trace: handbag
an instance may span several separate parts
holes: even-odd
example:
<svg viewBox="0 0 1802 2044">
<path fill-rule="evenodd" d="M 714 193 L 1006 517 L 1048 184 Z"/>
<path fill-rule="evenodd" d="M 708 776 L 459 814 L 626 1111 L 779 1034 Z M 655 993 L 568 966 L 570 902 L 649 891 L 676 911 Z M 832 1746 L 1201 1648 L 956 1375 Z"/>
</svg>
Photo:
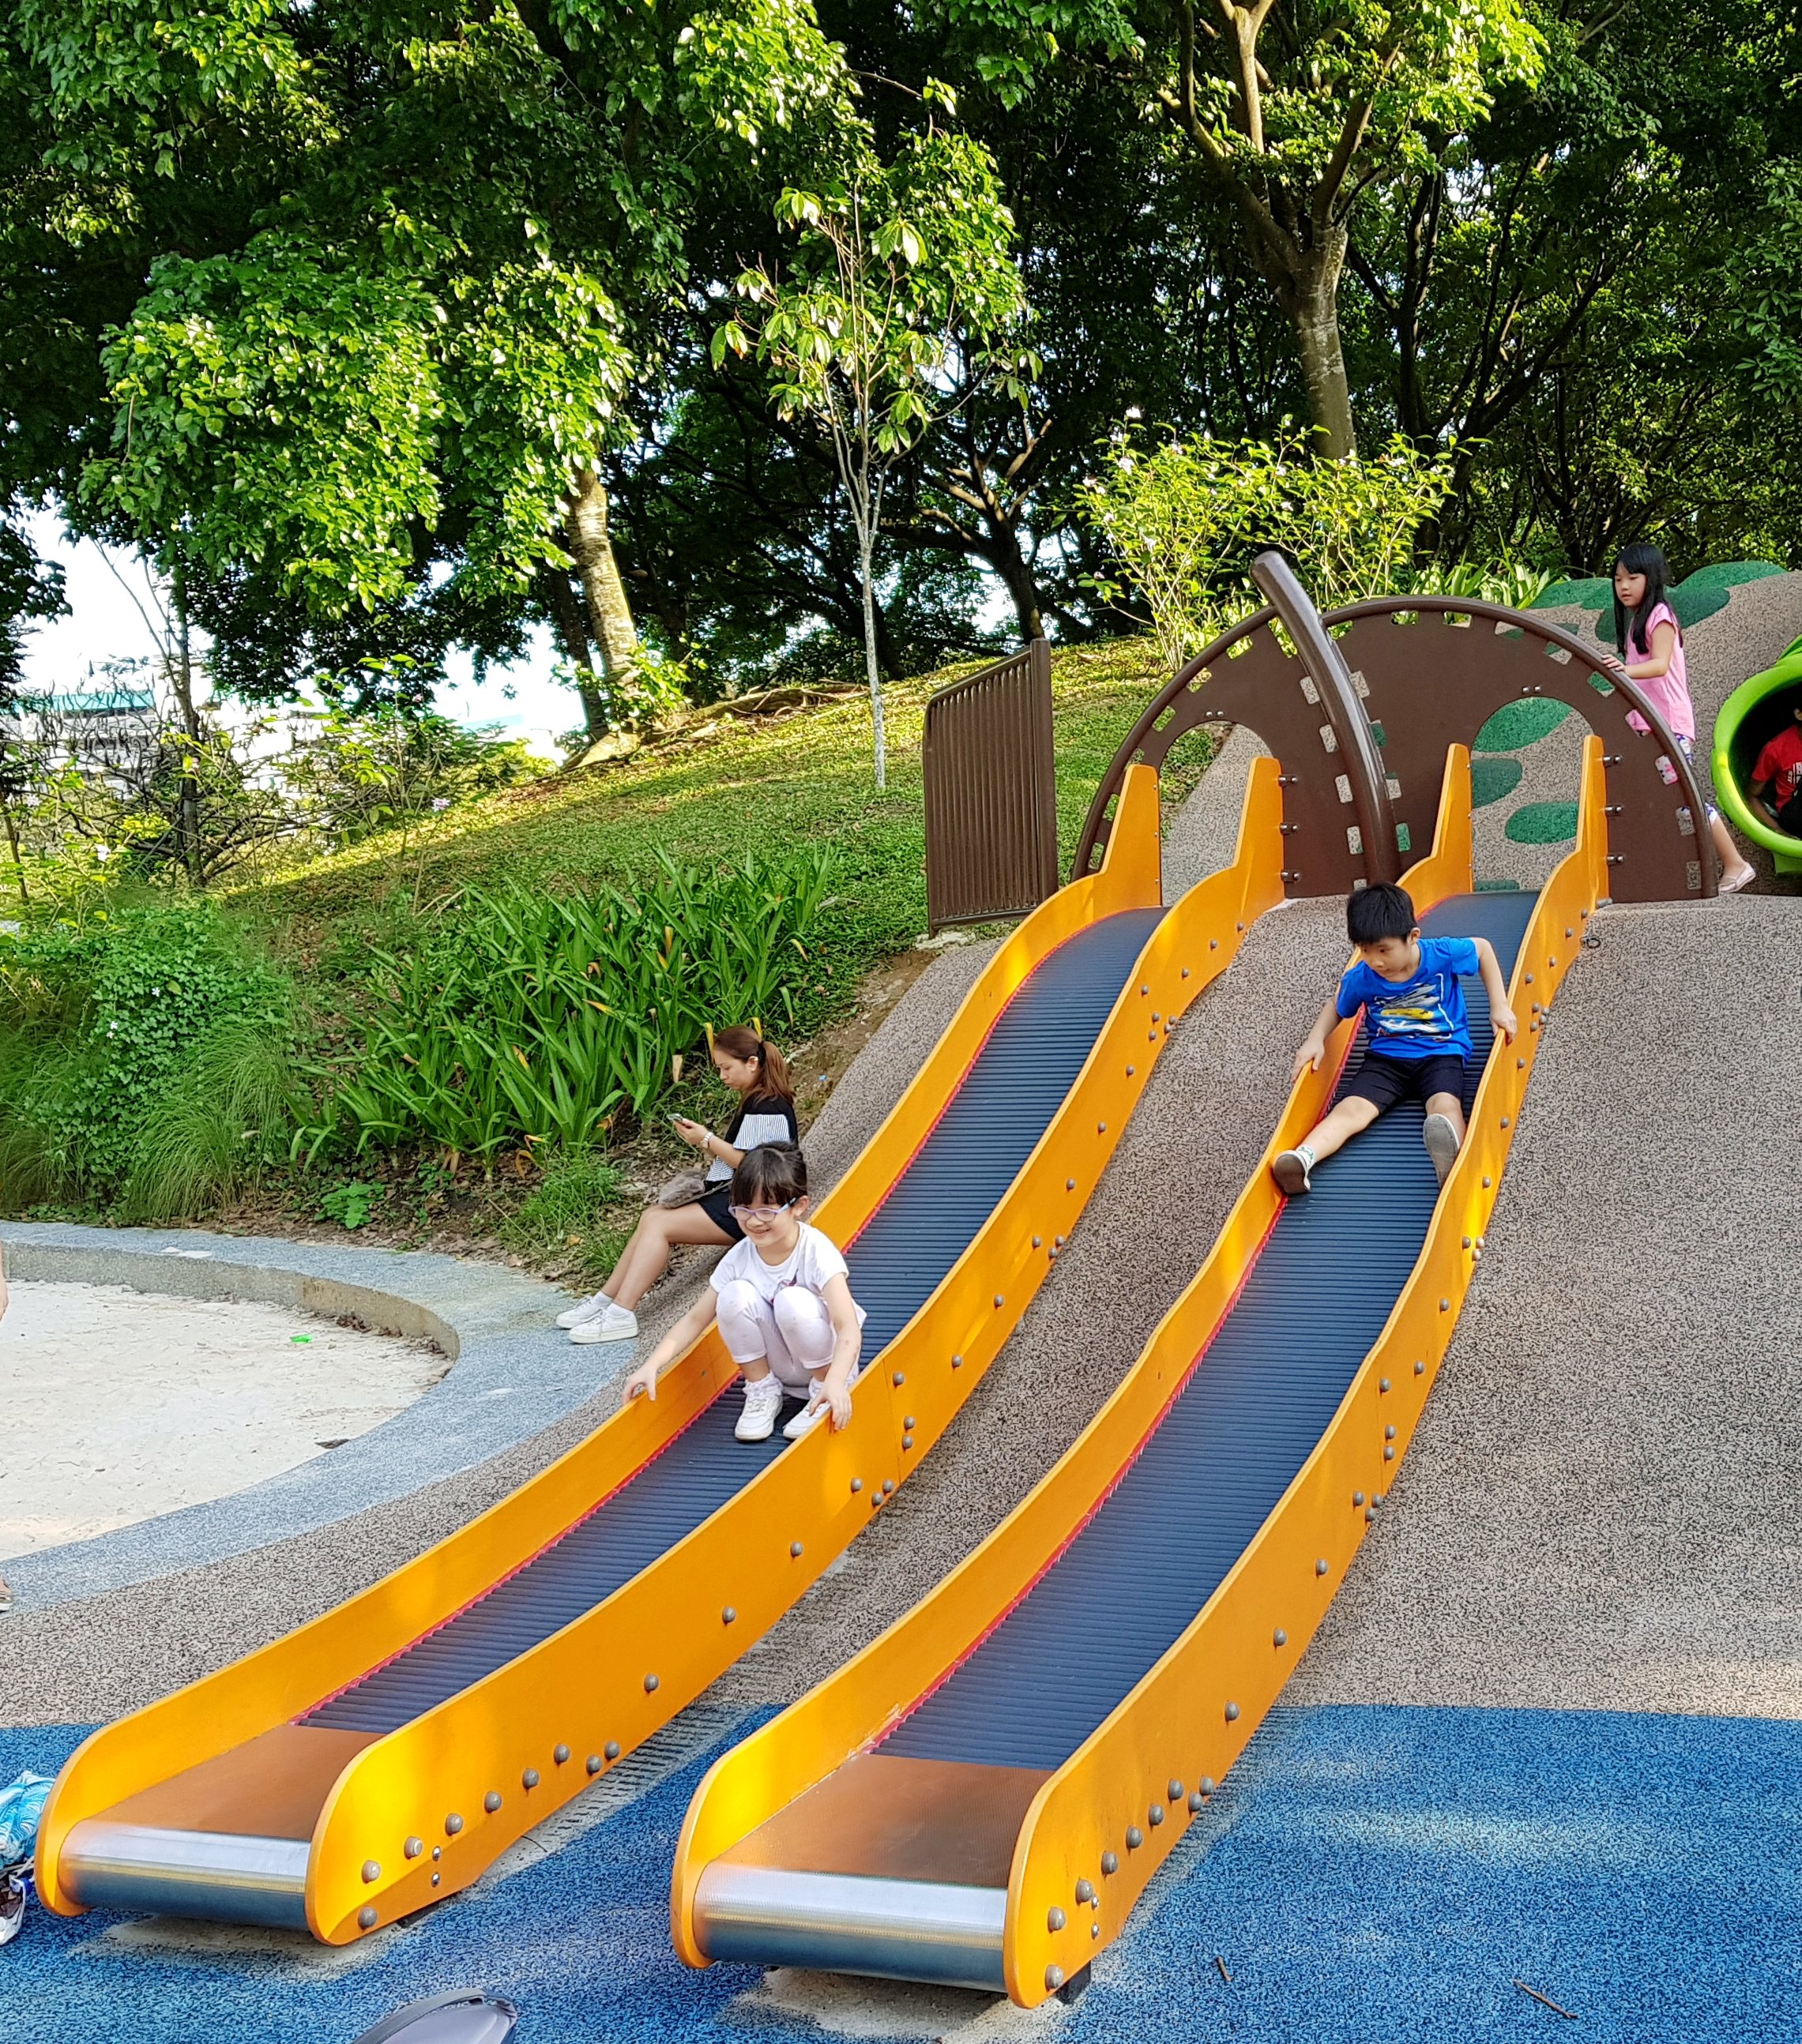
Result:
<svg viewBox="0 0 1802 2044">
<path fill-rule="evenodd" d="M 686 1170 L 676 1174 L 660 1186 L 656 1197 L 656 1204 L 664 1208 L 676 1208 L 696 1202 L 704 1197 L 707 1189 L 703 1173 L 697 1170 Z"/>
</svg>

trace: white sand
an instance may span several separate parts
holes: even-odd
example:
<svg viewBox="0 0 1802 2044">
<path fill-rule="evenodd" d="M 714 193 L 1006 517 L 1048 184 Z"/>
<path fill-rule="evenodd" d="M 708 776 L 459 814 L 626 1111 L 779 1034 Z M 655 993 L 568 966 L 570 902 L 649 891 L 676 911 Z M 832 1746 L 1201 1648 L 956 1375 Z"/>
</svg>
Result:
<svg viewBox="0 0 1802 2044">
<path fill-rule="evenodd" d="M 106 1531 L 189 1505 L 226 1496 L 328 1451 L 324 1445 L 355 1438 L 406 1408 L 445 1373 L 449 1362 L 426 1343 L 345 1328 L 294 1310 L 257 1303 L 191 1300 L 117 1287 L 57 1282 L 17 1282 L 0 1329 L 0 1558 Z"/>
</svg>

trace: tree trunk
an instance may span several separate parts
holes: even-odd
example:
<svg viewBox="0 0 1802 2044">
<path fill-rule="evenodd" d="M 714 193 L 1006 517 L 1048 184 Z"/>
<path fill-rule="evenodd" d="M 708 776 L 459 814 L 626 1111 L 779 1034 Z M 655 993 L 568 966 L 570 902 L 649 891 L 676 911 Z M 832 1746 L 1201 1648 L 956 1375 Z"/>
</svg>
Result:
<svg viewBox="0 0 1802 2044">
<path fill-rule="evenodd" d="M 1328 459 L 1342 459 L 1356 454 L 1356 442 L 1348 378 L 1342 351 L 1337 306 L 1337 292 L 1345 254 L 1346 238 L 1342 232 L 1335 233 L 1327 250 L 1310 253 L 1301 276 L 1284 298 L 1284 308 L 1294 327 L 1319 451 Z"/>
<path fill-rule="evenodd" d="M 990 558 L 1013 603 L 1022 639 L 1028 643 L 1045 635 L 1038 594 L 1032 570 L 1019 546 L 1017 524 L 1011 521 L 991 518 L 989 521 L 991 540 Z"/>
<path fill-rule="evenodd" d="M 594 471 L 584 467 L 577 471 L 566 519 L 566 544 L 576 562 L 584 598 L 589 635 L 600 650 L 603 671 L 616 706 L 630 692 L 638 669 L 637 637 L 612 544 L 605 486 Z"/>
<path fill-rule="evenodd" d="M 194 698 L 191 638 L 183 574 L 179 555 L 174 566 L 171 590 L 178 632 L 171 677 L 185 734 L 190 744 L 198 747 L 201 736 L 201 724 Z M 198 778 L 191 761 L 184 760 L 179 784 L 177 834 L 180 857 L 191 886 L 203 886 Z"/>
<path fill-rule="evenodd" d="M 564 571 L 548 565 L 541 570 L 542 585 L 559 645 L 575 672 L 575 683 L 582 708 L 585 736 L 590 745 L 604 736 L 607 724 L 605 706 L 593 666 L 591 641 L 581 602 L 578 599 Z"/>
<path fill-rule="evenodd" d="M 883 689 L 877 655 L 876 609 L 872 575 L 873 531 L 859 532 L 860 559 L 863 605 L 866 676 L 872 704 L 875 782 L 880 790 L 886 788 L 886 737 Z"/>
<path fill-rule="evenodd" d="M 1314 428 L 1316 451 L 1328 459 L 1340 459 L 1356 454 L 1356 440 L 1348 378 L 1341 341 L 1336 296 L 1348 250 L 1349 234 L 1341 225 L 1329 227 L 1319 244 L 1305 244 L 1277 225 L 1249 193 L 1241 193 L 1252 252 L 1295 332 Z"/>
</svg>

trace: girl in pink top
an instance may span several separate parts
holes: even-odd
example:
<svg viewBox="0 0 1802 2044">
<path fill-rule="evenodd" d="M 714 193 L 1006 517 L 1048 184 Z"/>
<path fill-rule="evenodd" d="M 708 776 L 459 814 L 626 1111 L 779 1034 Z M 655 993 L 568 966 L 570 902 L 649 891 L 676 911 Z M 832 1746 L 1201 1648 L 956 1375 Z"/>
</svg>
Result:
<svg viewBox="0 0 1802 2044">
<path fill-rule="evenodd" d="M 1692 758 L 1696 716 L 1688 686 L 1686 660 L 1681 628 L 1665 594 L 1669 569 L 1661 550 L 1645 543 L 1634 543 L 1620 550 L 1613 567 L 1615 637 L 1622 669 L 1642 690 L 1676 739 L 1686 759 Z M 1712 805 L 1707 813 L 1711 834 L 1720 863 L 1719 893 L 1737 893 L 1754 877 L 1754 869 L 1742 857 L 1718 813 Z M 1668 782 L 1677 778 L 1668 762 L 1661 760 L 1661 770 Z M 1637 730 L 1648 729 L 1644 720 L 1631 713 L 1628 720 Z"/>
</svg>

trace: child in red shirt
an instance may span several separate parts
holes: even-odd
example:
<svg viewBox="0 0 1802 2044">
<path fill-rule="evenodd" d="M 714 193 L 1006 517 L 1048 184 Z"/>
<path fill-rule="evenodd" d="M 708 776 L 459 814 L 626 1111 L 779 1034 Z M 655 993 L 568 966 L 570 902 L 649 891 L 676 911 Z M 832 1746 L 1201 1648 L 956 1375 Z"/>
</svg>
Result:
<svg viewBox="0 0 1802 2044">
<path fill-rule="evenodd" d="M 1802 838 L 1802 701 L 1798 701 L 1792 711 L 1795 721 L 1777 733 L 1761 751 L 1754 766 L 1750 792 L 1752 798 L 1779 829 L 1794 837 Z"/>
</svg>

